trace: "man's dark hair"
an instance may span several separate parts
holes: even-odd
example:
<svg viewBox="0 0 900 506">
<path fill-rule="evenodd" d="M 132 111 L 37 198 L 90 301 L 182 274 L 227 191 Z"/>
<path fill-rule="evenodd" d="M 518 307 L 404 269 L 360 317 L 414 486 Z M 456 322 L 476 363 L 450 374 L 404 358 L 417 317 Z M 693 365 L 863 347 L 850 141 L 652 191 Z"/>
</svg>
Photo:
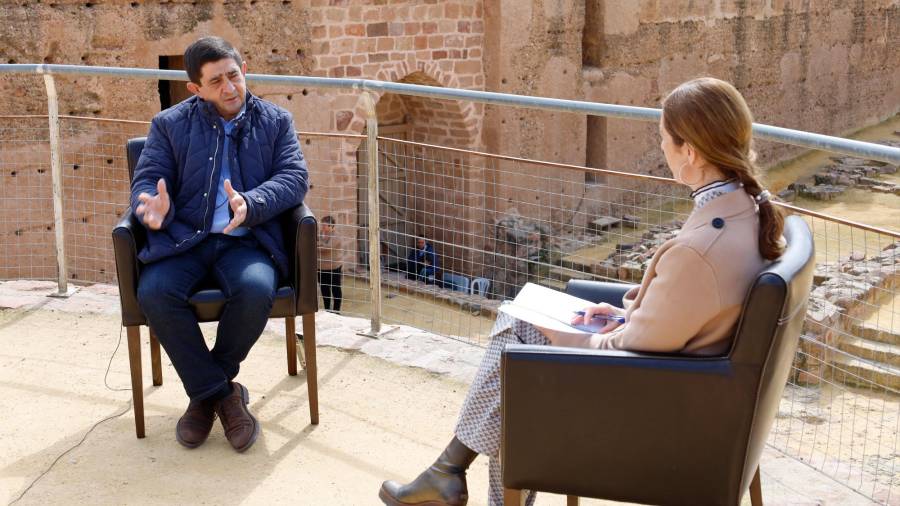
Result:
<svg viewBox="0 0 900 506">
<path fill-rule="evenodd" d="M 233 59 L 239 67 L 242 65 L 242 59 L 239 53 L 231 44 L 221 37 L 211 36 L 207 36 L 199 39 L 193 43 L 185 50 L 184 57 L 184 62 L 186 71 L 191 82 L 201 85 L 201 69 L 204 64 L 221 60 L 227 58 Z"/>
<path fill-rule="evenodd" d="M 323 217 L 321 221 L 326 224 L 332 224 L 332 225 L 336 223 L 334 218 L 330 215 L 326 215 L 328 216 Z"/>
</svg>

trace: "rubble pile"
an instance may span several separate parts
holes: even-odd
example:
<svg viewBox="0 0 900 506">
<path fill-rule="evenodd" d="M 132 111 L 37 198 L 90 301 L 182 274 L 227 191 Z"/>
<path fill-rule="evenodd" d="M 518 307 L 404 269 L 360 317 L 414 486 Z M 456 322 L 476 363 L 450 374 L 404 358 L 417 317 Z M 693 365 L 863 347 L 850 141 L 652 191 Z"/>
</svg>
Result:
<svg viewBox="0 0 900 506">
<path fill-rule="evenodd" d="M 900 282 L 900 241 L 887 245 L 880 253 L 870 257 L 861 252 L 853 253 L 840 261 L 817 264 L 814 276 L 814 286 L 810 296 L 800 349 L 795 361 L 796 381 L 803 384 L 817 384 L 822 377 L 827 377 L 825 369 L 834 361 L 831 356 L 839 346 L 839 340 L 845 335 L 853 335 L 855 323 L 866 316 L 873 306 L 878 304 L 880 296 L 895 289 Z"/>
<path fill-rule="evenodd" d="M 831 162 L 814 175 L 811 181 L 793 183 L 777 195 L 784 201 L 792 201 L 798 196 L 819 200 L 831 200 L 841 195 L 850 188 L 859 188 L 874 192 L 900 195 L 900 184 L 893 183 L 879 178 L 887 174 L 895 174 L 899 171 L 897 166 L 881 162 L 850 157 L 831 157 Z M 883 141 L 884 144 L 900 145 L 898 141 Z"/>
<path fill-rule="evenodd" d="M 604 260 L 591 268 L 592 273 L 630 282 L 639 282 L 650 261 L 661 244 L 676 236 L 684 222 L 675 220 L 659 225 L 650 226 L 646 232 L 642 235 L 641 240 L 635 243 L 621 243 L 616 245 L 616 250 Z"/>
</svg>

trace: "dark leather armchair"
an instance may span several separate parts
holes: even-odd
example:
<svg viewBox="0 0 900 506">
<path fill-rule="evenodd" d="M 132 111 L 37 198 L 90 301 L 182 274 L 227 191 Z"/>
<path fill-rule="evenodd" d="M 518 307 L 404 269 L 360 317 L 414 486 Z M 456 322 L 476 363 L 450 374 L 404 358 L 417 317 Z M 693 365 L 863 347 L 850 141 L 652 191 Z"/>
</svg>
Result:
<svg viewBox="0 0 900 506">
<path fill-rule="evenodd" d="M 318 305 L 316 280 L 317 258 L 317 221 L 306 205 L 301 205 L 281 215 L 287 252 L 292 252 L 289 278 L 280 282 L 269 318 L 285 318 L 288 375 L 297 375 L 297 335 L 295 331 L 295 316 L 302 316 L 303 333 L 300 335 L 305 353 L 305 361 L 311 423 L 318 424 L 317 378 L 315 346 L 315 314 Z M 112 232 L 123 325 L 127 331 L 136 431 L 138 439 L 145 436 L 140 339 L 140 327 L 148 323 L 138 304 L 137 289 L 141 264 L 136 257 L 146 240 L 146 229 L 128 208 Z M 217 287 L 211 286 L 198 290 L 190 300 L 199 321 L 217 321 L 224 307 L 225 297 Z M 153 385 L 162 385 L 159 343 L 151 327 L 149 334 Z M 135 138 L 128 141 L 126 147 L 130 181 L 146 139 Z"/>
<path fill-rule="evenodd" d="M 638 503 L 688 505 L 738 505 L 749 486 L 753 505 L 762 505 L 758 463 L 781 398 L 799 340 L 814 270 L 812 237 L 806 224 L 800 217 L 788 217 L 784 233 L 788 246 L 783 256 L 760 272 L 746 297 L 733 345 L 727 356 L 703 357 L 519 345 L 508 346 L 502 355 L 502 473 L 506 504 L 520 504 L 523 489 L 568 494 L 573 505 L 579 496 Z M 571 281 L 566 290 L 585 299 L 619 304 L 629 285 Z M 673 300 L 672 304 L 688 304 L 692 302 Z"/>
</svg>

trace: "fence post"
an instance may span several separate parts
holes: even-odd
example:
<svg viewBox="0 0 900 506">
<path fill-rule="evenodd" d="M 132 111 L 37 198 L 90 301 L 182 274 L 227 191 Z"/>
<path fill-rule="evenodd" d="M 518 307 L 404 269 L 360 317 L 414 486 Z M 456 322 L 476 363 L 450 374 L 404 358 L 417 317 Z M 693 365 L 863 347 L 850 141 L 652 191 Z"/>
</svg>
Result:
<svg viewBox="0 0 900 506">
<path fill-rule="evenodd" d="M 370 335 L 376 336 L 380 333 L 382 312 L 381 301 L 381 270 L 380 247 L 380 200 L 377 139 L 378 131 L 378 122 L 375 107 L 375 98 L 371 92 L 364 92 L 363 99 L 366 110 L 366 128 L 367 136 L 366 143 L 368 178 L 368 221 L 369 267 L 371 315 L 371 324 Z"/>
<path fill-rule="evenodd" d="M 58 292 L 53 296 L 66 297 L 70 296 L 67 281 L 68 276 L 65 249 L 65 239 L 62 192 L 61 151 L 58 104 L 58 98 L 53 75 L 42 69 L 38 72 L 43 74 L 48 104 L 50 155 L 52 183 L 52 191 L 54 218 L 55 240 L 58 271 Z"/>
</svg>

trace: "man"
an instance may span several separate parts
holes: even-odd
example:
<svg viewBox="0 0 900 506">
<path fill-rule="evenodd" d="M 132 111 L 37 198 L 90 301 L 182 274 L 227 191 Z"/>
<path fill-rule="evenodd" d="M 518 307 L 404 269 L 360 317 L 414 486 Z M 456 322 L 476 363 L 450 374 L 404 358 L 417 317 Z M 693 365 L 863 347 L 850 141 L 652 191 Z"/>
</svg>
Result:
<svg viewBox="0 0 900 506">
<path fill-rule="evenodd" d="M 432 245 L 426 241 L 424 235 L 418 234 L 416 241 L 416 248 L 409 252 L 406 263 L 407 279 L 421 279 L 428 282 L 429 276 L 433 283 L 439 267 L 437 255 Z"/>
<path fill-rule="evenodd" d="M 190 82 L 186 86 L 194 96 L 158 114 L 153 121 L 132 182 L 131 206 L 148 230 L 147 245 L 138 255 L 143 265 L 138 288 L 138 302 L 182 381 L 191 402 L 176 426 L 176 440 L 192 449 L 204 443 L 218 414 L 229 442 L 239 453 L 253 445 L 259 433 L 259 423 L 248 409 L 248 389 L 234 381 L 243 360 L 264 329 L 273 302 L 279 274 L 287 276 L 289 264 L 277 215 L 302 203 L 308 187 L 307 168 L 288 112 L 247 92 L 245 82 L 246 65 L 235 48 L 219 37 L 205 37 L 188 46 L 183 59 Z M 212 351 L 208 348 L 187 298 L 207 279 L 217 284 L 227 297 Z"/>
<path fill-rule="evenodd" d="M 341 257 L 344 252 L 344 245 L 340 237 L 335 235 L 335 225 L 336 221 L 333 216 L 327 215 L 322 218 L 318 244 L 318 277 L 325 310 L 340 313 L 342 302 L 342 262 Z"/>
</svg>

